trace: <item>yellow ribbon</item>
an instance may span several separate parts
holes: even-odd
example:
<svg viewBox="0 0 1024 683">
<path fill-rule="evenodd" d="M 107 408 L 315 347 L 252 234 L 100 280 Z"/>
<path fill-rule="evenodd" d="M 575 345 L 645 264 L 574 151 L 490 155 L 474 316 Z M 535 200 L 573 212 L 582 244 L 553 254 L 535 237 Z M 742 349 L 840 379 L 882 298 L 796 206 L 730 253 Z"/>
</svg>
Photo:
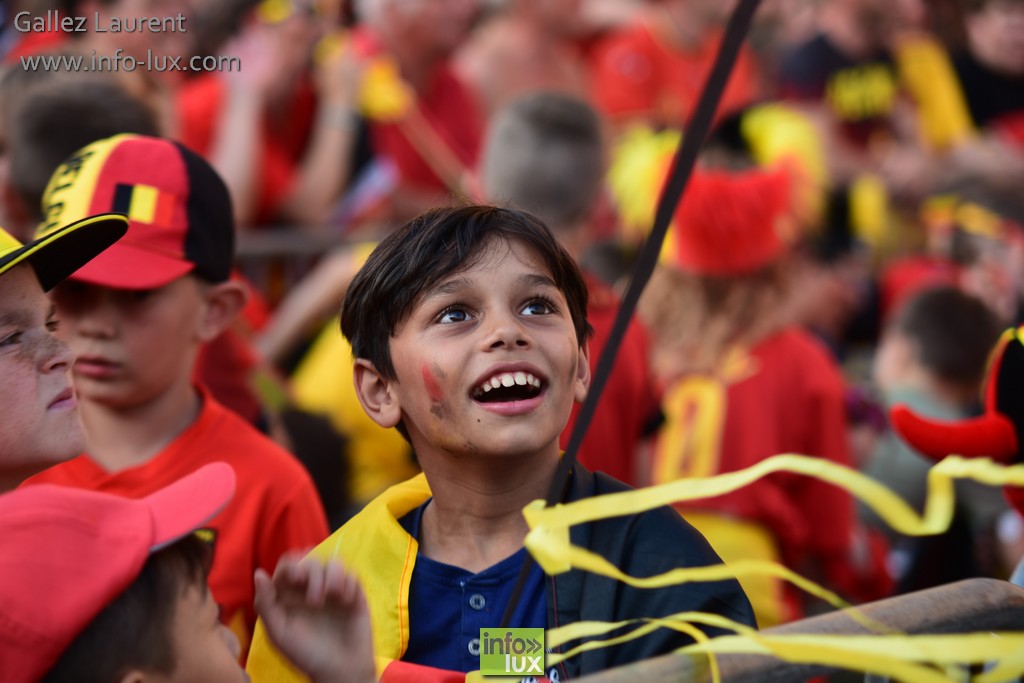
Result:
<svg viewBox="0 0 1024 683">
<path fill-rule="evenodd" d="M 534 501 L 522 510 L 530 528 L 525 545 L 547 574 L 558 574 L 577 568 L 619 580 L 635 587 L 657 588 L 693 581 L 714 581 L 749 574 L 764 574 L 781 578 L 837 607 L 850 607 L 839 596 L 779 564 L 765 561 L 740 561 L 728 566 L 684 567 L 651 577 L 630 577 L 599 555 L 570 543 L 569 527 L 605 518 L 635 514 L 673 503 L 703 499 L 733 492 L 768 474 L 783 471 L 811 476 L 838 486 L 862 501 L 893 529 L 911 536 L 932 535 L 948 529 L 955 505 L 953 480 L 970 479 L 993 486 L 1024 485 L 1024 465 L 1002 466 L 989 460 L 950 456 L 931 468 L 928 475 L 928 494 L 924 510 L 920 515 L 890 489 L 857 471 L 818 458 L 787 454 L 774 456 L 744 470 L 704 478 L 680 480 L 656 486 L 545 507 L 543 500 Z M 959 680 L 959 675 L 951 664 L 996 662 L 995 668 L 975 680 L 985 683 L 1011 679 L 1024 674 L 1024 633 L 906 636 L 885 627 L 853 608 L 849 616 L 882 635 L 767 635 L 712 613 L 684 613 L 661 619 L 639 619 L 615 623 L 579 622 L 547 632 L 547 647 L 557 647 L 569 641 L 592 637 L 633 624 L 641 624 L 629 633 L 605 640 L 589 640 L 566 652 L 549 656 L 552 664 L 583 651 L 629 641 L 663 626 L 689 633 L 697 641 L 678 652 L 710 655 L 712 681 L 720 680 L 714 655 L 729 653 L 766 654 L 790 662 L 840 667 L 921 682 Z M 734 631 L 736 635 L 708 640 L 693 624 L 704 624 Z M 926 664 L 945 666 L 942 672 Z"/>
</svg>

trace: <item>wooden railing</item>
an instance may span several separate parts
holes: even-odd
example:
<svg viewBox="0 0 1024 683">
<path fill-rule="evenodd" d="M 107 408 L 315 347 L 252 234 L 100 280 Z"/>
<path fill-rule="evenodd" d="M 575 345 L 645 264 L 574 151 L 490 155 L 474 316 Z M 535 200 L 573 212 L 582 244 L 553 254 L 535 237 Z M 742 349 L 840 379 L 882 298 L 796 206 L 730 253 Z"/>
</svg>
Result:
<svg viewBox="0 0 1024 683">
<path fill-rule="evenodd" d="M 875 620 L 893 629 L 910 634 L 941 634 L 1024 630 L 1024 589 L 1005 581 L 978 578 L 959 582 L 862 605 L 858 608 Z M 578 683 L 671 683 L 710 681 L 705 657 L 669 654 L 580 678 Z M 722 681 L 736 683 L 753 681 L 769 683 L 798 683 L 835 670 L 824 667 L 793 664 L 763 655 L 720 655 L 718 661 Z M 866 634 L 871 632 L 846 613 L 839 611 L 764 630 L 764 634 Z"/>
</svg>

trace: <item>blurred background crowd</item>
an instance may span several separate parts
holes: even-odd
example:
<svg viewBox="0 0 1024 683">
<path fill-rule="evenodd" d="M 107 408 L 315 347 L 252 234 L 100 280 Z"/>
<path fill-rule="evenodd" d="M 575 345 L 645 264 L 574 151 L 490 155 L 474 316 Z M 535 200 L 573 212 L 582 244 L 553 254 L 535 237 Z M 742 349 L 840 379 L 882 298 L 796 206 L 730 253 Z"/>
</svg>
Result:
<svg viewBox="0 0 1024 683">
<path fill-rule="evenodd" d="M 379 237 L 431 206 L 470 200 L 514 205 L 538 213 L 579 261 L 591 285 L 592 363 L 606 342 L 636 252 L 650 226 L 670 161 L 711 67 L 733 3 L 720 0 L 15 0 L 0 6 L 0 226 L 26 240 L 43 218 L 40 201 L 53 170 L 74 151 L 97 139 L 127 132 L 176 138 L 208 159 L 230 187 L 240 241 L 236 275 L 253 293 L 241 322 L 204 349 L 196 378 L 239 414 L 286 445 L 311 471 L 335 527 L 385 487 L 416 472 L 415 456 L 397 433 L 380 429 L 363 414 L 352 391 L 351 358 L 335 317 L 345 286 Z M 978 414 L 987 358 L 1002 330 L 1020 324 L 1024 297 L 1024 0 L 764 0 L 731 77 L 654 276 L 641 301 L 580 454 L 581 462 L 637 486 L 732 471 L 779 453 L 802 453 L 861 469 L 922 510 L 929 462 L 888 428 L 888 407 L 900 402 L 929 417 L 952 420 Z M 740 492 L 689 505 L 682 511 L 727 561 L 747 557 L 777 560 L 858 602 L 974 576 L 1006 577 L 1024 552 L 1024 525 L 996 488 L 962 485 L 950 532 L 927 540 L 895 535 L 839 488 L 777 473 Z M 112 55 L 117 49 L 135 56 L 237 56 L 241 69 L 201 71 L 26 69 L 31 55 Z M 115 33 L 16 30 L 14 15 L 52 11 L 74 17 L 186 17 L 185 32 Z M 771 579 L 746 584 L 762 627 L 814 612 L 816 605 Z"/>
</svg>

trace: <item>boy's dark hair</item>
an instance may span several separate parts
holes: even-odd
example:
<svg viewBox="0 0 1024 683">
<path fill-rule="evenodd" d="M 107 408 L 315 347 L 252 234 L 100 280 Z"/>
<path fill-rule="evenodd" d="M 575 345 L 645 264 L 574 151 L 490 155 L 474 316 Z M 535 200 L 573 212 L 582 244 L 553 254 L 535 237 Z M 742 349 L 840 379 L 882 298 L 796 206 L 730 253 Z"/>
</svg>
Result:
<svg viewBox="0 0 1024 683">
<path fill-rule="evenodd" d="M 967 388 L 972 388 L 982 382 L 988 357 L 998 339 L 1002 329 L 997 317 L 983 302 L 953 287 L 943 286 L 926 290 L 916 295 L 901 308 L 893 323 L 895 328 L 915 343 L 921 364 L 942 380 Z"/>
<path fill-rule="evenodd" d="M 159 127 L 156 116 L 150 107 L 129 93 L 114 80 L 92 77 L 78 80 L 63 79 L 38 86 L 22 101 L 13 115 L 10 143 L 10 182 L 28 209 L 34 212 L 37 220 L 42 220 L 41 200 L 53 172 L 73 153 L 91 143 L 121 133 L 133 133 L 150 136 L 159 136 Z"/>
<path fill-rule="evenodd" d="M 64 652 L 52 669 L 41 679 L 41 683 L 108 683 L 119 680 L 133 669 L 170 675 L 175 668 L 177 655 L 171 640 L 171 630 L 179 595 L 192 586 L 206 591 L 206 579 L 212 556 L 212 548 L 195 534 L 191 534 L 151 555 L 139 575 L 126 591 L 109 604 L 78 636 Z"/>
<path fill-rule="evenodd" d="M 352 281 L 345 296 L 341 313 L 341 330 L 351 345 L 355 357 L 369 360 L 380 374 L 388 379 L 396 379 L 389 342 L 424 292 L 443 279 L 473 266 L 487 244 L 496 239 L 509 243 L 517 242 L 534 250 L 549 271 L 556 286 L 565 296 L 574 325 L 578 343 L 582 346 L 592 332 L 586 317 L 588 294 L 586 285 L 574 260 L 539 219 L 528 213 L 513 209 L 476 205 L 433 209 L 413 219 L 381 242 Z"/>
</svg>

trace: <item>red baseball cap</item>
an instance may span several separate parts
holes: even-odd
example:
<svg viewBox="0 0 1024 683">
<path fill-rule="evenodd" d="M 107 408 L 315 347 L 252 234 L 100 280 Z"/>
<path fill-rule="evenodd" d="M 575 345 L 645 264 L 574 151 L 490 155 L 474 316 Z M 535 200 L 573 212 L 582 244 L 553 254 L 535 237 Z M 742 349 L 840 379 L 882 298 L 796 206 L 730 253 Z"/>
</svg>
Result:
<svg viewBox="0 0 1024 683">
<path fill-rule="evenodd" d="M 790 179 L 788 171 L 781 167 L 774 170 L 752 170 L 741 172 L 727 172 L 695 169 L 676 211 L 666 256 L 669 263 L 689 272 L 705 275 L 727 276 L 751 273 L 775 260 L 786 247 L 785 235 L 780 231 L 780 220 L 790 212 Z"/>
<path fill-rule="evenodd" d="M 147 497 L 136 500 L 94 491 L 44 484 L 25 487 L 0 497 L 0 666 L 5 683 L 35 682 L 50 670 L 71 643 L 100 612 L 131 585 L 141 571 L 150 554 L 190 534 L 218 514 L 233 496 L 235 473 L 226 463 L 211 463 Z"/>
<path fill-rule="evenodd" d="M 179 143 L 159 138 L 127 134 L 100 140 L 77 151 L 56 170 L 43 195 L 44 220 L 36 234 L 41 237 L 74 220 L 102 213 L 123 213 L 129 220 L 128 234 L 74 275 L 74 279 L 117 289 L 152 289 L 161 287 L 191 272 L 213 283 L 228 280 L 234 261 L 235 233 L 231 200 L 225 183 L 208 162 Z"/>
</svg>

